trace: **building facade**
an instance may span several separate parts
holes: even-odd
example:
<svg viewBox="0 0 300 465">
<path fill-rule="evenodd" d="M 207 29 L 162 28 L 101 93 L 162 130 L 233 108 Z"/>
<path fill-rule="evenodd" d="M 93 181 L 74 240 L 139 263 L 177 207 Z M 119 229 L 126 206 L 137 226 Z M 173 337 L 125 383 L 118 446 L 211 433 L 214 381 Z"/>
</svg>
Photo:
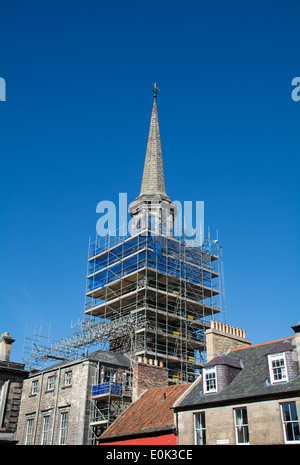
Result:
<svg viewBox="0 0 300 465">
<path fill-rule="evenodd" d="M 14 444 L 16 441 L 15 436 L 17 428 L 19 412 L 21 401 L 22 388 L 24 380 L 28 376 L 28 372 L 25 369 L 25 364 L 14 362 L 10 360 L 11 346 L 14 341 L 7 332 L 2 334 L 0 341 L 0 444 Z"/>
<path fill-rule="evenodd" d="M 38 372 L 30 374 L 23 386 L 22 398 L 16 438 L 19 445 L 82 445 L 95 444 L 101 433 L 115 420 L 131 401 L 131 392 L 130 361 L 126 356 L 106 351 L 98 350 L 87 356 L 76 360 L 62 362 Z"/>
<path fill-rule="evenodd" d="M 299 420 L 300 408 L 300 353 L 299 348 L 300 324 L 294 327 L 295 336 L 279 340 L 231 350 L 226 354 L 220 354 L 211 359 L 205 366 L 200 377 L 174 406 L 174 410 L 177 417 L 178 429 L 178 444 L 183 445 L 208 445 L 227 444 L 236 445 L 243 444 L 264 445 L 287 444 L 300 444 Z"/>
</svg>

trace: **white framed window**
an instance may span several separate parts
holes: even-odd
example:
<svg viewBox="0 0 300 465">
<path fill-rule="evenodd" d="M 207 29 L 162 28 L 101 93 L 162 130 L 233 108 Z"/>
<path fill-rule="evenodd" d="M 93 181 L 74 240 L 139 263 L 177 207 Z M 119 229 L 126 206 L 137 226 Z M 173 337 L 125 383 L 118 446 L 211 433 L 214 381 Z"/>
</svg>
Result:
<svg viewBox="0 0 300 465">
<path fill-rule="evenodd" d="M 204 412 L 194 413 L 194 424 L 195 440 L 195 444 L 198 445 L 206 445 L 206 433 L 205 418 L 205 414 Z"/>
<path fill-rule="evenodd" d="M 50 390 L 54 390 L 55 380 L 55 376 L 53 375 L 51 376 L 49 376 L 48 379 L 48 384 L 47 389 Z"/>
<path fill-rule="evenodd" d="M 276 353 L 278 354 L 274 354 L 268 355 L 269 370 L 270 376 L 270 380 L 272 384 L 281 382 L 285 382 L 288 381 L 287 370 L 286 362 L 286 358 L 284 353 Z"/>
<path fill-rule="evenodd" d="M 69 412 L 67 411 L 63 411 L 65 412 L 61 412 L 60 431 L 59 445 L 66 445 L 67 436 L 68 428 L 68 422 Z"/>
<path fill-rule="evenodd" d="M 213 368 L 207 368 L 203 369 L 203 387 L 204 393 L 216 392 L 217 390 L 217 382 L 216 367 L 211 367 Z"/>
<path fill-rule="evenodd" d="M 104 373 L 104 377 L 103 381 L 104 383 L 108 382 L 112 382 L 114 381 L 115 373 L 117 372 L 109 370 L 105 370 Z"/>
<path fill-rule="evenodd" d="M 36 380 L 32 382 L 32 389 L 31 394 L 37 394 L 38 392 L 38 380 Z"/>
<path fill-rule="evenodd" d="M 65 373 L 65 386 L 70 386 L 72 383 L 72 371 L 69 371 Z"/>
<path fill-rule="evenodd" d="M 248 426 L 247 409 L 246 407 L 242 407 L 244 408 L 240 408 L 234 409 L 235 417 L 236 444 L 249 444 L 249 430 Z"/>
<path fill-rule="evenodd" d="M 32 418 L 28 418 L 27 421 L 26 434 L 25 441 L 25 445 L 31 445 L 32 443 L 33 429 L 34 419 Z"/>
<path fill-rule="evenodd" d="M 46 416 L 44 416 L 43 421 L 42 440 L 41 444 L 43 445 L 47 445 L 49 444 L 49 440 L 50 422 L 50 416 L 48 415 Z"/>
<path fill-rule="evenodd" d="M 281 403 L 281 410 L 283 426 L 284 435 L 285 443 L 289 444 L 290 443 L 300 443 L 300 437 L 299 424 L 296 406 L 296 402 L 291 402 L 287 403 Z"/>
</svg>

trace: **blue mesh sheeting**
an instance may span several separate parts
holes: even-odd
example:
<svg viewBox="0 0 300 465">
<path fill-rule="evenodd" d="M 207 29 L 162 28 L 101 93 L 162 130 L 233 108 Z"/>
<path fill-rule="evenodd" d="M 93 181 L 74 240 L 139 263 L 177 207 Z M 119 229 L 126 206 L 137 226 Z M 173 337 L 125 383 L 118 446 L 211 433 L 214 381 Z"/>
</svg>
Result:
<svg viewBox="0 0 300 465">
<path fill-rule="evenodd" d="M 87 288 L 88 292 L 97 289 L 102 289 L 105 285 L 130 274 L 147 266 L 160 272 L 177 278 L 181 278 L 192 284 L 199 284 L 210 287 L 212 283 L 212 277 L 210 271 L 206 271 L 212 269 L 211 258 L 213 254 L 218 255 L 217 245 L 208 239 L 204 241 L 201 247 L 187 246 L 183 237 L 175 238 L 158 235 L 151 233 L 147 235 L 138 235 L 121 239 L 113 237 L 112 241 L 105 238 L 106 244 L 99 246 L 97 242 L 90 245 L 90 254 L 102 252 L 101 256 L 93 258 L 89 263 L 88 275 L 94 274 L 88 278 Z"/>
<path fill-rule="evenodd" d="M 92 396 L 100 395 L 105 394 L 110 394 L 115 395 L 122 396 L 123 392 L 123 385 L 120 383 L 115 383 L 105 382 L 107 383 L 96 384 L 98 385 L 93 385 L 92 390 Z"/>
</svg>

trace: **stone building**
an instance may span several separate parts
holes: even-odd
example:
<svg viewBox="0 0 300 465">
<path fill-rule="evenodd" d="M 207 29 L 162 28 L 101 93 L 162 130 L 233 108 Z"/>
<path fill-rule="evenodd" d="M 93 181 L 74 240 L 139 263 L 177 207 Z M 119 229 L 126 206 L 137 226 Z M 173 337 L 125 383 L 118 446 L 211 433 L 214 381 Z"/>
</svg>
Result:
<svg viewBox="0 0 300 465">
<path fill-rule="evenodd" d="M 124 355 L 102 350 L 97 350 L 89 355 L 72 361 L 64 361 L 40 371 L 30 374 L 28 378 L 24 383 L 16 438 L 19 445 L 77 445 L 94 444 L 100 435 L 121 413 L 131 400 L 130 359 Z"/>
<path fill-rule="evenodd" d="M 14 340 L 7 332 L 2 334 L 0 341 L 0 444 L 15 443 L 15 435 L 17 427 L 23 381 L 27 377 L 28 373 L 25 369 L 25 365 L 21 363 L 17 363 L 10 360 L 11 346 Z"/>
<path fill-rule="evenodd" d="M 178 445 L 250 444 L 259 445 L 292 444 L 300 443 L 299 421 L 300 401 L 300 322 L 294 329 L 296 335 L 275 341 L 235 348 L 222 354 L 216 354 L 204 367 L 200 376 L 174 405 L 174 410 L 178 426 Z M 228 328 L 224 328 L 224 338 L 228 338 Z M 221 344 L 221 332 L 219 327 L 217 336 Z"/>
</svg>

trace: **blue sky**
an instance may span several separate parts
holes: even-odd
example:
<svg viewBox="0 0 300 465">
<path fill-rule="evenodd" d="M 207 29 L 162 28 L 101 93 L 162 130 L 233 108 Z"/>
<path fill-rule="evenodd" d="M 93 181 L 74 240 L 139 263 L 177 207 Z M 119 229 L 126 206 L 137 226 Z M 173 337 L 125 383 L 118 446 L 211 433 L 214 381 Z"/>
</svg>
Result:
<svg viewBox="0 0 300 465">
<path fill-rule="evenodd" d="M 156 81 L 161 90 L 158 100 L 158 107 L 167 192 L 173 200 L 205 201 L 205 226 L 210 228 L 212 236 L 218 228 L 224 259 L 227 323 L 246 329 L 247 336 L 255 343 L 293 335 L 290 327 L 300 321 L 299 300 L 299 141 L 300 103 L 291 99 L 291 80 L 299 74 L 299 21 L 300 5 L 297 0 L 205 1 L 91 1 L 26 1 L 2 2 L 0 24 L 1 44 L 0 76 L 6 80 L 7 89 L 6 102 L 0 102 L 1 134 L 1 332 L 7 331 L 16 339 L 12 351 L 12 360 L 21 361 L 26 322 L 29 333 L 42 325 L 42 333 L 47 335 L 50 322 L 52 340 L 72 334 L 70 322 L 83 317 L 85 294 L 88 240 L 96 234 L 96 205 L 102 200 L 118 201 L 118 192 L 127 192 L 130 203 L 139 193 L 152 105 L 151 83 Z"/>
</svg>

